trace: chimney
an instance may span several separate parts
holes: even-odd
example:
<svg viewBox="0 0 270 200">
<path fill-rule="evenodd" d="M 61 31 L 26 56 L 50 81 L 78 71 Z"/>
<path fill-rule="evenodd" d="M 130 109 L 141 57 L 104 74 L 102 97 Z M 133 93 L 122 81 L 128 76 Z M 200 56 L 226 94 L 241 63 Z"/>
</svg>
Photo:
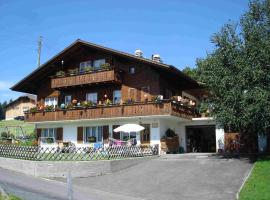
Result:
<svg viewBox="0 0 270 200">
<path fill-rule="evenodd" d="M 143 57 L 143 52 L 139 49 L 138 48 L 135 52 L 135 56 L 138 57 Z"/>
<path fill-rule="evenodd" d="M 153 56 L 152 54 L 152 59 L 153 61 L 161 63 L 162 62 L 161 58 L 159 54 L 154 54 Z"/>
</svg>

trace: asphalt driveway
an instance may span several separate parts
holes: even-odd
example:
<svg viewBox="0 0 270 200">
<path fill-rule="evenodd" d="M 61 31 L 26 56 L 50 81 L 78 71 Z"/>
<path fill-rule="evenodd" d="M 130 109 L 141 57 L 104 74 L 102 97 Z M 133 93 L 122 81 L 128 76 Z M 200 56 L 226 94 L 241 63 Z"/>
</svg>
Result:
<svg viewBox="0 0 270 200">
<path fill-rule="evenodd" d="M 197 199 L 204 200 L 234 200 L 235 196 L 243 181 L 243 180 L 250 170 L 252 166 L 247 160 L 239 159 L 222 159 L 215 157 L 209 157 L 203 154 L 183 154 L 181 155 L 165 155 L 159 158 L 154 159 L 113 174 L 103 176 L 83 178 L 77 178 L 73 180 L 74 185 L 81 188 L 103 192 L 110 194 L 118 195 L 131 199 L 176 200 L 193 200 Z M 103 198 L 98 198 L 99 194 L 95 199 L 101 199 Z"/>
</svg>

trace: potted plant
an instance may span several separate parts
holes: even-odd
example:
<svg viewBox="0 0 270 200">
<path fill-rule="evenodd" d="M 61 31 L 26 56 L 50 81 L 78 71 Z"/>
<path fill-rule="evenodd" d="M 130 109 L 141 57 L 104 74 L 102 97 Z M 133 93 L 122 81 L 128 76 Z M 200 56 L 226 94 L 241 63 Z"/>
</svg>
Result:
<svg viewBox="0 0 270 200">
<path fill-rule="evenodd" d="M 72 69 L 68 70 L 70 75 L 73 76 L 78 74 L 78 68 L 74 69 Z"/>
<path fill-rule="evenodd" d="M 81 106 L 84 108 L 88 108 L 92 106 L 92 102 L 84 101 L 81 103 Z"/>
<path fill-rule="evenodd" d="M 76 105 L 78 103 L 77 99 L 73 99 L 72 102 L 73 105 Z"/>
<path fill-rule="evenodd" d="M 84 72 L 87 73 L 94 71 L 94 68 L 91 66 L 86 67 L 84 68 Z"/>
<path fill-rule="evenodd" d="M 54 110 L 54 106 L 53 105 L 47 106 L 49 105 L 45 106 L 44 110 L 45 112 L 49 112 Z"/>
<path fill-rule="evenodd" d="M 56 76 L 59 77 L 64 77 L 65 76 L 65 72 L 63 71 L 58 71 L 57 73 L 56 71 Z"/>
<path fill-rule="evenodd" d="M 203 101 L 198 105 L 198 110 L 202 117 L 207 117 L 209 114 L 208 103 L 207 103 Z"/>
<path fill-rule="evenodd" d="M 104 103 L 104 105 L 108 106 L 112 105 L 112 101 L 108 99 L 106 99 Z"/>
<path fill-rule="evenodd" d="M 64 103 L 63 102 L 60 106 L 60 109 L 65 109 L 66 107 Z"/>
<path fill-rule="evenodd" d="M 105 64 L 101 64 L 100 67 L 100 68 L 104 70 L 109 69 L 110 65 L 109 63 L 103 63 Z"/>
<path fill-rule="evenodd" d="M 129 98 L 125 100 L 124 103 L 127 104 L 132 104 L 134 102 L 132 98 Z"/>
<path fill-rule="evenodd" d="M 74 105 L 70 103 L 71 104 L 66 105 L 65 108 L 69 110 L 74 109 Z"/>
</svg>

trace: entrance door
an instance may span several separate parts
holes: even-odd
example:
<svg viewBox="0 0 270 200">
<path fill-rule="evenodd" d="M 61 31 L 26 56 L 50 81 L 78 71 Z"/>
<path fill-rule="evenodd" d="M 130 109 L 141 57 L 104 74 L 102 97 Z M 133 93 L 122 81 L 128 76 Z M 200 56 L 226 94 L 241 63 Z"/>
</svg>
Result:
<svg viewBox="0 0 270 200">
<path fill-rule="evenodd" d="M 141 126 L 142 126 L 145 128 L 142 132 L 141 130 L 140 139 L 141 144 L 150 144 L 150 124 L 141 124 Z"/>
<path fill-rule="evenodd" d="M 215 126 L 188 126 L 190 127 L 186 127 L 186 138 L 187 148 L 187 152 L 215 152 L 216 150 L 216 143 L 215 130 Z"/>
</svg>

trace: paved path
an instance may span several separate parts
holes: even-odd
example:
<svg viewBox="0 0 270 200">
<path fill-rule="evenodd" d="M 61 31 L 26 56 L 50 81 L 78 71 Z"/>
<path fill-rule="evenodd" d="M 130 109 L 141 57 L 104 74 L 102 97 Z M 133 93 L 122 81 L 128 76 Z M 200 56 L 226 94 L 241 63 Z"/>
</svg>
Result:
<svg viewBox="0 0 270 200">
<path fill-rule="evenodd" d="M 234 200 L 237 192 L 241 185 L 243 180 L 250 170 L 252 165 L 247 160 L 229 159 L 219 159 L 215 157 L 207 157 L 207 154 L 185 154 L 183 155 L 166 155 L 156 159 L 151 160 L 114 174 L 104 176 L 84 178 L 78 178 L 74 180 L 74 184 L 81 187 L 93 188 L 111 193 L 134 197 L 139 199 L 164 200 L 176 200 L 174 199 L 183 200 Z"/>
<path fill-rule="evenodd" d="M 220 159 L 202 154 L 185 154 L 183 155 L 166 155 L 159 158 L 153 159 L 116 173 L 103 176 L 83 178 L 76 178 L 73 180 L 74 186 L 74 199 L 91 200 L 143 200 L 176 200 L 174 199 L 183 200 L 234 200 L 237 191 L 245 177 L 251 168 L 251 165 L 246 160 L 230 159 Z M 56 181 L 41 179 L 6 170 L 0 169 L 0 186 L 6 190 L 15 194 L 27 200 L 38 200 L 67 199 L 66 185 L 64 179 Z"/>
<path fill-rule="evenodd" d="M 68 199 L 66 183 L 58 181 L 51 180 L 38 178 L 7 170 L 0 168 L 0 187 L 7 192 L 15 195 L 25 200 L 66 200 Z M 90 188 L 77 186 L 73 185 L 73 200 L 97 200 L 101 199 L 108 200 L 106 199 L 115 200 L 136 200 L 138 199 L 133 197 L 127 196 L 120 194 L 112 193 L 95 189 L 91 187 Z"/>
</svg>

